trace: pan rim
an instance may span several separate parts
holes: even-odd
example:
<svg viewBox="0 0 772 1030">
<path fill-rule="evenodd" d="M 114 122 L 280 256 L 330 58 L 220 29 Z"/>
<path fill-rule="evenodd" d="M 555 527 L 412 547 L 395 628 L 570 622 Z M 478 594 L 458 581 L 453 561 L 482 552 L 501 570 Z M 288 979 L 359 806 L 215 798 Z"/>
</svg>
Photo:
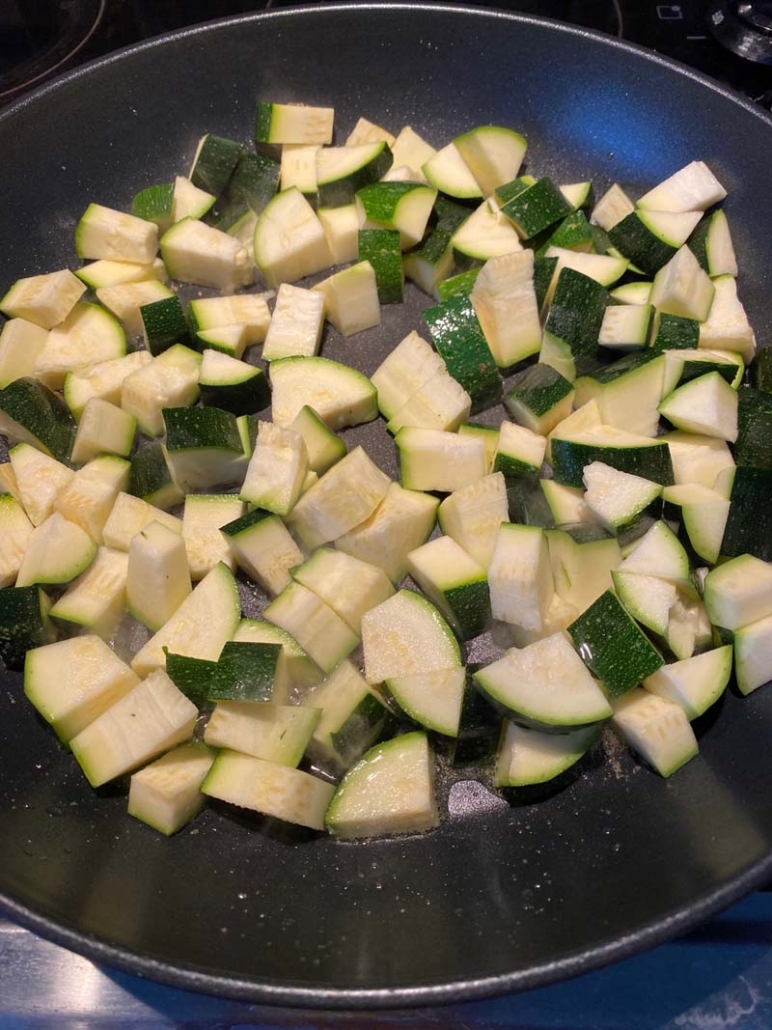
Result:
<svg viewBox="0 0 772 1030">
<path fill-rule="evenodd" d="M 586 973 L 631 956 L 687 932 L 772 878 L 772 851 L 729 880 L 695 900 L 636 927 L 625 934 L 565 953 L 561 957 L 505 973 L 405 986 L 376 988 L 307 986 L 291 980 L 254 979 L 222 972 L 204 972 L 186 963 L 174 963 L 124 947 L 50 918 L 0 889 L 0 912 L 29 930 L 95 962 L 172 987 L 275 1006 L 339 1010 L 396 1009 L 479 1000 L 546 985 Z M 178 40 L 207 35 L 238 25 L 356 12 L 440 12 L 456 18 L 470 17 L 544 27 L 619 50 L 692 80 L 731 101 L 772 129 L 772 115 L 737 91 L 685 65 L 636 44 L 593 30 L 540 16 L 445 2 L 410 3 L 381 0 L 359 3 L 336 0 L 220 18 L 159 35 L 95 59 L 40 86 L 0 111 L 0 128 L 24 111 L 46 101 L 47 97 L 110 66 L 131 59 L 134 54 L 174 45 Z"/>
</svg>

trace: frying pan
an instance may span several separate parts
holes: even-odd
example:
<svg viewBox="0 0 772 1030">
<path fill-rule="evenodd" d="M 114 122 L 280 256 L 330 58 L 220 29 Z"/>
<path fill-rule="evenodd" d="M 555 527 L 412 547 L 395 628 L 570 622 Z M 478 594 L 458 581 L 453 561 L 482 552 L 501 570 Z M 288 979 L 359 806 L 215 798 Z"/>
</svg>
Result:
<svg viewBox="0 0 772 1030">
<path fill-rule="evenodd" d="M 702 753 L 670 781 L 659 779 L 624 752 L 592 758 L 575 781 L 539 804 L 508 803 L 462 776 L 437 782 L 444 825 L 427 836 L 344 844 L 211 809 L 170 841 L 127 817 L 121 790 L 91 791 L 72 761 L 20 696 L 20 677 L 5 673 L 0 680 L 0 901 L 12 919 L 101 962 L 176 985 L 266 1002 L 324 1007 L 383 1007 L 473 998 L 541 984 L 588 970 L 680 933 L 763 882 L 772 872 L 772 691 L 761 689 L 745 700 L 731 694 L 698 727 Z M 566 183 L 592 177 L 601 188 L 617 180 L 639 193 L 694 158 L 706 160 L 730 192 L 727 208 L 741 264 L 740 292 L 762 344 L 772 335 L 772 226 L 768 208 L 772 121 L 758 109 L 696 74 L 636 48 L 549 21 L 450 6 L 388 4 L 305 8 L 214 23 L 144 44 L 86 67 L 40 90 L 0 116 L 0 153 L 4 154 L 0 283 L 75 263 L 71 230 L 89 200 L 125 209 L 135 190 L 184 170 L 204 130 L 248 140 L 256 98 L 335 105 L 340 135 L 347 134 L 359 114 L 396 129 L 408 123 L 438 145 L 481 122 L 514 126 L 529 138 L 528 168 Z M 387 310 L 385 325 L 348 344 L 331 336 L 325 350 L 372 371 L 390 345 L 417 324 L 426 299 L 413 289 L 405 306 Z"/>
</svg>

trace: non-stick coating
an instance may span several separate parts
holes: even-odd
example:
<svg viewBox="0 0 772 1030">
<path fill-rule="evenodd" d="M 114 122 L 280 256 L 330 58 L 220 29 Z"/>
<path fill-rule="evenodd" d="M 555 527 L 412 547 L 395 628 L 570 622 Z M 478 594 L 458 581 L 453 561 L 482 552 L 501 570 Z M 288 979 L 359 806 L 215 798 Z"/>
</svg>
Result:
<svg viewBox="0 0 772 1030">
<path fill-rule="evenodd" d="M 127 817 L 121 792 L 94 792 L 21 696 L 19 676 L 0 678 L 0 897 L 12 917 L 92 957 L 168 982 L 266 1001 L 324 1006 L 387 1006 L 479 996 L 541 983 L 589 969 L 681 931 L 762 881 L 772 870 L 772 690 L 743 699 L 729 694 L 701 735 L 701 754 L 669 782 L 658 778 L 621 751 L 590 762 L 576 782 L 541 804 L 511 806 L 468 783 L 439 783 L 444 826 L 425 836 L 357 844 L 298 838 L 213 808 L 171 841 Z M 304 9 L 215 24 L 133 49 L 71 75 L 0 115 L 2 174 L 0 284 L 75 263 L 71 231 L 88 201 L 126 208 L 134 190 L 184 171 L 204 130 L 249 140 L 256 98 L 335 105 L 341 140 L 360 114 L 396 130 L 407 122 L 437 145 L 482 122 L 519 128 L 530 140 L 528 168 L 566 183 L 592 177 L 601 188 L 615 180 L 641 191 L 694 158 L 706 159 L 730 192 L 727 209 L 741 263 L 740 291 L 763 344 L 772 332 L 772 227 L 769 214 L 772 122 L 759 111 L 682 68 L 592 34 L 537 20 L 462 9 L 388 5 Z M 417 319 L 425 300 L 414 290 L 406 307 L 388 310 L 385 327 L 345 346 L 331 338 L 328 353 L 354 355 L 366 372 Z"/>
</svg>

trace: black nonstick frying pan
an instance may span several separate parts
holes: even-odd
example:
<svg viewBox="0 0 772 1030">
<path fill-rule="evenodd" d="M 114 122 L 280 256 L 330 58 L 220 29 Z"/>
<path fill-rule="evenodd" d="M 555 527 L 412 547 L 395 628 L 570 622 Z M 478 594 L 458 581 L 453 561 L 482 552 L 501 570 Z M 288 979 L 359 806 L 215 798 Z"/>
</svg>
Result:
<svg viewBox="0 0 772 1030">
<path fill-rule="evenodd" d="M 438 781 L 443 827 L 425 836 L 350 844 L 297 836 L 214 808 L 169 841 L 128 817 L 120 789 L 95 793 L 22 697 L 19 675 L 0 675 L 0 902 L 12 918 L 96 960 L 177 985 L 267 1002 L 325 1007 L 367 1007 L 436 1003 L 529 987 L 585 971 L 684 931 L 772 876 L 772 691 L 766 687 L 744 700 L 731 693 L 700 726 L 701 754 L 670 781 L 659 779 L 625 753 L 598 755 L 566 789 L 537 804 L 509 804 L 469 782 Z M 396 130 L 407 122 L 437 145 L 482 122 L 512 126 L 529 138 L 528 169 L 569 183 L 592 177 L 601 188 L 617 180 L 639 193 L 694 158 L 706 160 L 730 192 L 726 205 L 741 265 L 740 293 L 763 346 L 772 336 L 771 118 L 702 77 L 632 46 L 547 21 L 457 7 L 389 4 L 305 8 L 220 22 L 150 42 L 84 68 L 39 91 L 1 114 L 0 284 L 76 263 L 71 231 L 88 201 L 125 209 L 136 189 L 186 171 L 198 137 L 207 130 L 248 141 L 256 98 L 332 105 L 343 138 L 360 114 Z M 387 348 L 418 323 L 426 298 L 413 289 L 405 306 L 388 310 L 384 326 L 357 341 L 359 367 L 370 373 Z M 352 346 L 330 338 L 325 353 L 353 358 Z"/>
</svg>

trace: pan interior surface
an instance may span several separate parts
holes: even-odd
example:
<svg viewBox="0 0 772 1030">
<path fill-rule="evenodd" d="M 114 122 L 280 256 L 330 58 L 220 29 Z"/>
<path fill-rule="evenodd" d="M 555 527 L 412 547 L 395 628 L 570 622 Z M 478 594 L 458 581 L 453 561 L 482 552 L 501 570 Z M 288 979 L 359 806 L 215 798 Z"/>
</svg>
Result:
<svg viewBox="0 0 772 1030">
<path fill-rule="evenodd" d="M 466 998 L 534 985 L 589 969 L 683 930 L 770 875 L 772 840 L 772 694 L 762 689 L 745 700 L 730 694 L 697 727 L 702 753 L 670 781 L 660 780 L 620 749 L 598 754 L 565 789 L 535 804 L 512 804 L 462 775 L 440 775 L 437 786 L 444 825 L 432 834 L 388 840 L 340 844 L 214 807 L 169 841 L 127 817 L 125 795 L 116 790 L 91 791 L 79 770 L 22 697 L 20 676 L 3 672 L 0 682 L 0 899 L 14 918 L 100 960 L 183 986 L 277 1003 L 343 1007 L 401 1005 Z M 741 267 L 739 290 L 761 344 L 772 336 L 772 233 L 763 231 L 772 162 L 772 123 L 768 117 L 681 68 L 598 36 L 538 20 L 452 7 L 331 5 L 216 23 L 141 46 L 70 75 L 0 115 L 0 147 L 25 159 L 6 163 L 0 283 L 76 264 L 72 236 L 77 219 L 91 200 L 125 210 L 137 189 L 184 174 L 204 131 L 249 141 L 256 98 L 335 106 L 338 139 L 343 140 L 360 114 L 396 132 L 407 123 L 436 146 L 479 124 L 510 125 L 529 139 L 528 170 L 567 183 L 593 179 L 600 190 L 617 181 L 639 194 L 692 159 L 705 160 L 730 192 L 726 206 Z M 357 363 L 367 374 L 419 320 L 428 299 L 412 289 L 406 304 L 386 311 L 383 326 L 349 342 L 332 337 L 324 354 Z M 375 427 L 356 430 L 356 440 L 377 447 Z"/>
</svg>

